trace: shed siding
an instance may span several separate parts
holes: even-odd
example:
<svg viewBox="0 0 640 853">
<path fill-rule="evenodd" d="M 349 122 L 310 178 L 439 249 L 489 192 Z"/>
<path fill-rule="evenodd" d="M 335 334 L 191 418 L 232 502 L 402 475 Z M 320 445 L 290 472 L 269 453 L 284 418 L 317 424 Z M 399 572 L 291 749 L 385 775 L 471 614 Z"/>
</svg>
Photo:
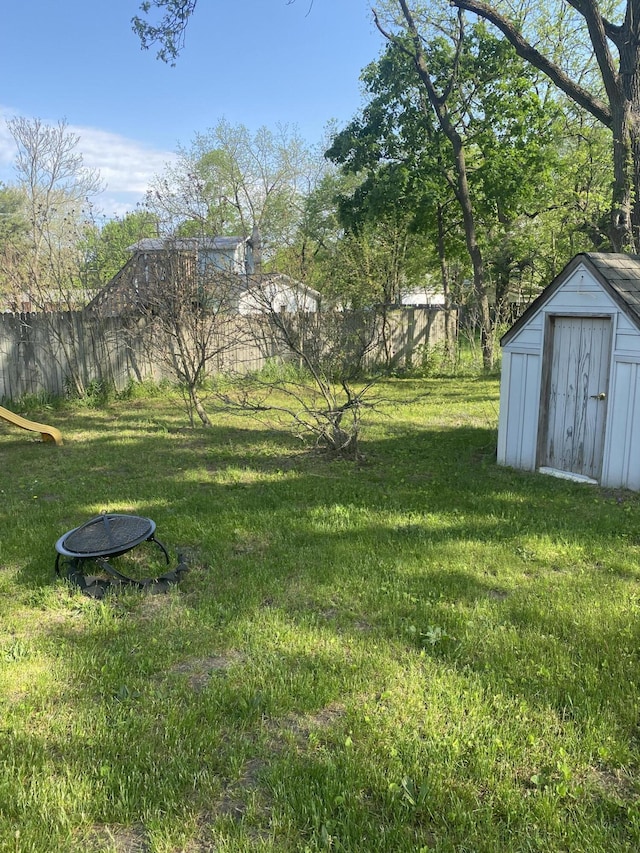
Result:
<svg viewBox="0 0 640 853">
<path fill-rule="evenodd" d="M 526 470 L 534 470 L 538 461 L 541 396 L 543 373 L 550 365 L 552 339 L 546 340 L 546 331 L 555 327 L 548 317 L 568 318 L 611 317 L 612 335 L 608 389 L 600 374 L 598 387 L 607 392 L 606 418 L 600 482 L 602 486 L 640 491 L 640 331 L 637 318 L 640 287 L 638 259 L 633 260 L 634 268 L 624 256 L 587 256 L 591 261 L 580 262 L 557 279 L 545 295 L 504 344 L 497 462 Z M 595 356 L 602 369 L 604 356 Z"/>
<path fill-rule="evenodd" d="M 604 315 L 617 316 L 618 320 L 615 327 L 614 352 L 627 353 L 631 355 L 640 354 L 640 335 L 637 329 L 588 271 L 578 269 L 556 293 L 552 295 L 537 314 L 532 318 L 505 347 L 505 351 L 520 351 L 524 349 L 528 351 L 540 351 L 543 344 L 544 318 L 546 314 L 576 316 Z"/>
<path fill-rule="evenodd" d="M 505 348 L 505 351 L 521 351 L 523 350 L 539 352 L 542 345 L 542 314 L 538 317 L 534 318 L 538 323 L 527 324 Z"/>
<path fill-rule="evenodd" d="M 545 314 L 561 314 L 587 316 L 594 314 L 616 314 L 619 310 L 617 306 L 590 272 L 583 267 L 579 267 L 517 334 L 505 347 L 505 351 L 509 349 L 517 351 L 525 347 L 529 350 L 533 348 L 542 349 Z M 627 335 L 634 332 L 638 336 L 637 331 L 628 320 L 623 330 Z M 640 337 L 634 344 L 640 346 Z"/>
<path fill-rule="evenodd" d="M 529 352 L 510 352 L 503 363 L 498 454 L 498 463 L 526 470 L 535 470 L 540 390 L 540 356 Z"/>
<path fill-rule="evenodd" d="M 544 307 L 545 312 L 559 314 L 578 314 L 584 316 L 596 313 L 616 313 L 619 309 L 597 280 L 586 270 L 578 270 L 549 298 Z"/>
<path fill-rule="evenodd" d="M 620 357 L 627 356 L 631 358 L 640 357 L 640 334 L 638 330 L 624 313 L 620 312 L 617 319 L 617 327 L 615 339 L 614 350 Z"/>
<path fill-rule="evenodd" d="M 640 491 L 640 364 L 618 360 L 614 364 L 610 398 L 610 413 L 609 432 L 601 481 L 602 485 L 614 488 L 621 487 Z"/>
</svg>

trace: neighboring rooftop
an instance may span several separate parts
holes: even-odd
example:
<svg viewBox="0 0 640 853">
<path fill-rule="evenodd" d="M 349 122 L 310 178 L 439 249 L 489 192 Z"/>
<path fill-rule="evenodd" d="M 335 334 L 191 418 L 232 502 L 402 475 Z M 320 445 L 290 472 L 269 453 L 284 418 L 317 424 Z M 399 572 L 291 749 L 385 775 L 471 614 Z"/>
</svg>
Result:
<svg viewBox="0 0 640 853">
<path fill-rule="evenodd" d="M 194 251 L 198 249 L 219 251 L 233 249 L 245 242 L 249 242 L 250 238 L 235 236 L 221 237 L 212 237 L 174 238 L 145 238 L 128 247 L 126 251 L 135 252 L 166 251 Z"/>
</svg>

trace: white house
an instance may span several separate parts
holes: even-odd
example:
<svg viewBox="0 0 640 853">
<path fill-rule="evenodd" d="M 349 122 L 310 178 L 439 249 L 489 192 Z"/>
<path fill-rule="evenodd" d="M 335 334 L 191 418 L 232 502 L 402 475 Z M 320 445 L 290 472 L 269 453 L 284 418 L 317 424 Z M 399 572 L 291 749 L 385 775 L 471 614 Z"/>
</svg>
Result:
<svg viewBox="0 0 640 853">
<path fill-rule="evenodd" d="M 314 312 L 320 309 L 320 293 L 313 289 L 285 275 L 275 273 L 262 275 L 252 277 L 247 288 L 240 293 L 238 304 L 238 310 L 241 315 L 270 312 L 283 313 Z"/>
<path fill-rule="evenodd" d="M 617 487 L 640 490 L 640 255 L 586 253 L 577 255 L 531 305 L 500 341 L 503 351 L 498 442 L 498 462 L 503 465 Z"/>
<path fill-rule="evenodd" d="M 401 305 L 425 307 L 440 306 L 445 306 L 445 297 L 443 292 L 431 287 L 426 287 L 422 289 L 410 291 L 403 294 L 401 300 Z"/>
</svg>

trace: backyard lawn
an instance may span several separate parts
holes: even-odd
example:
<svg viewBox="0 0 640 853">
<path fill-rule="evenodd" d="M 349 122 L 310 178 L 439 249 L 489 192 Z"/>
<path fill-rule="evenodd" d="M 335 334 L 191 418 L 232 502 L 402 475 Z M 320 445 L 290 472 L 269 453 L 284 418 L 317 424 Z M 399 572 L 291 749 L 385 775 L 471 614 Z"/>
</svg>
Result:
<svg viewBox="0 0 640 853">
<path fill-rule="evenodd" d="M 364 425 L 360 463 L 327 459 L 260 422 L 219 414 L 212 429 L 189 428 L 176 396 L 137 392 L 93 406 L 73 402 L 27 410 L 29 416 L 61 429 L 65 445 L 42 444 L 37 435 L 0 423 L 0 853 L 202 853 L 206 851 L 391 851 L 496 851 L 634 851 L 640 849 L 640 500 L 635 493 L 610 491 L 495 466 L 498 379 L 390 380 L 377 389 L 385 400 Z M 173 556 L 184 552 L 192 569 L 166 596 L 127 591 L 94 601 L 54 576 L 55 543 L 62 534 L 102 511 L 149 516 Z M 159 549 L 145 543 L 116 565 L 149 574 L 165 570 Z"/>
</svg>

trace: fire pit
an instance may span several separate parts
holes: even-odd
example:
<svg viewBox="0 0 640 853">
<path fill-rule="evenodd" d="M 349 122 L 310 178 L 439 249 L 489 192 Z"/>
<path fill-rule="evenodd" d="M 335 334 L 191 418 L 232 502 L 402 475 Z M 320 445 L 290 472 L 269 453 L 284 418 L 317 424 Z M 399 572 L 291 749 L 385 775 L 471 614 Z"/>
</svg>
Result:
<svg viewBox="0 0 640 853">
<path fill-rule="evenodd" d="M 166 573 L 158 577 L 136 580 L 121 573 L 108 562 L 109 558 L 121 556 L 144 542 L 154 542 L 162 551 L 168 565 L 170 561 L 167 549 L 155 536 L 156 525 L 153 520 L 141 516 L 121 514 L 102 514 L 69 531 L 59 538 L 55 546 L 57 552 L 55 568 L 57 577 L 62 577 L 62 566 L 66 565 L 66 577 L 80 585 L 83 590 L 92 595 L 91 588 L 103 589 L 114 582 L 85 576 L 82 570 L 85 560 L 93 561 L 117 583 L 134 585 L 140 588 L 157 588 L 153 591 L 166 591 L 167 586 L 178 581 L 181 572 L 186 571 L 186 565 L 182 560 L 175 571 Z"/>
</svg>

